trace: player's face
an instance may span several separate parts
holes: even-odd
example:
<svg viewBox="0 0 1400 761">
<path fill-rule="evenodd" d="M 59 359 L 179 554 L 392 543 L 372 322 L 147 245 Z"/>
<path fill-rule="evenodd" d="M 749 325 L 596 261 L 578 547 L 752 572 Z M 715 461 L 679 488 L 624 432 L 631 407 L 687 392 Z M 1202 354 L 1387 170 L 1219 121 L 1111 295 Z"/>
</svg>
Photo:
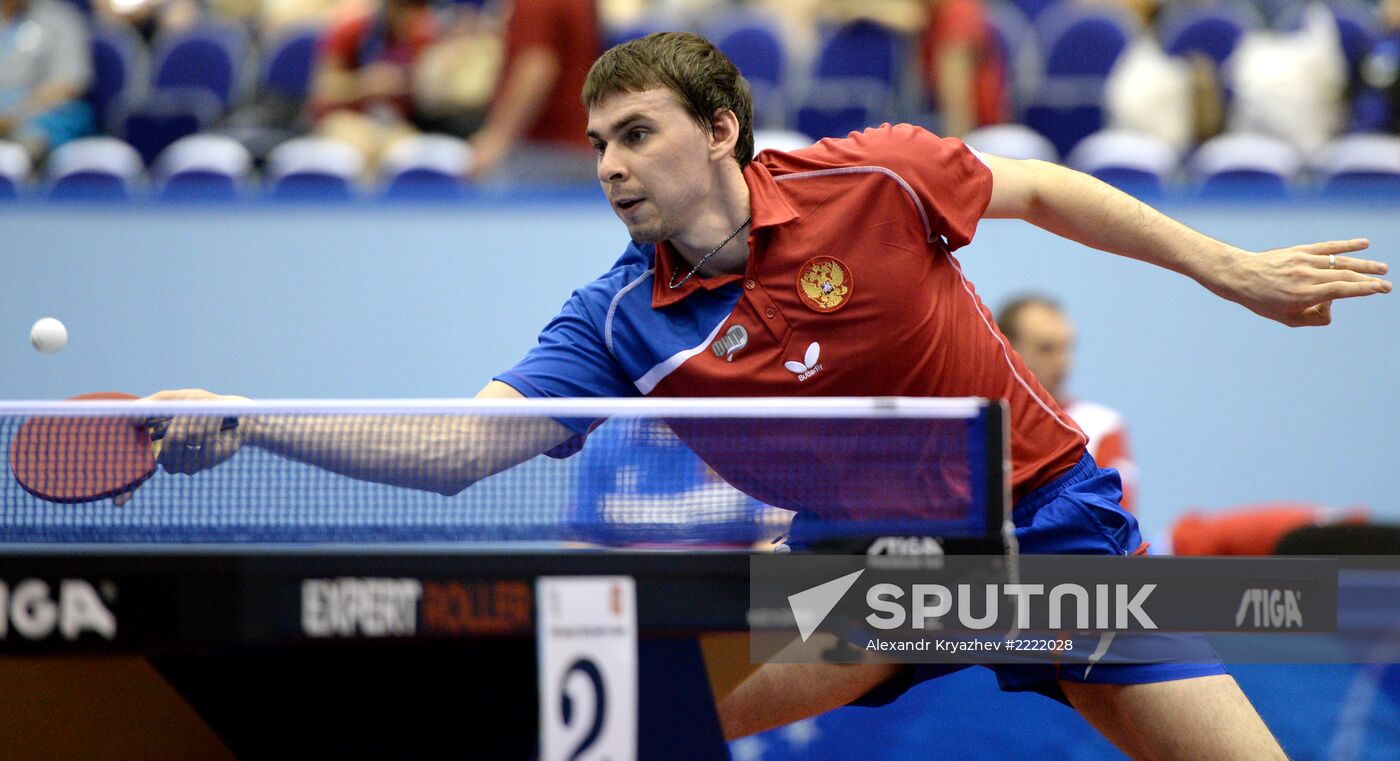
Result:
<svg viewBox="0 0 1400 761">
<path fill-rule="evenodd" d="M 708 135 L 668 89 L 660 88 L 637 93 L 619 93 L 609 96 L 589 111 L 588 136 L 597 155 L 598 176 L 606 197 L 634 240 L 646 244 L 679 237 L 715 184 L 707 150 Z"/>
<path fill-rule="evenodd" d="M 1022 309 L 1018 315 L 1015 328 L 1016 340 L 1012 342 L 1012 346 L 1043 386 L 1057 399 L 1062 398 L 1064 383 L 1071 367 L 1074 344 L 1073 330 L 1067 317 L 1063 314 L 1039 304 L 1031 304 Z"/>
</svg>

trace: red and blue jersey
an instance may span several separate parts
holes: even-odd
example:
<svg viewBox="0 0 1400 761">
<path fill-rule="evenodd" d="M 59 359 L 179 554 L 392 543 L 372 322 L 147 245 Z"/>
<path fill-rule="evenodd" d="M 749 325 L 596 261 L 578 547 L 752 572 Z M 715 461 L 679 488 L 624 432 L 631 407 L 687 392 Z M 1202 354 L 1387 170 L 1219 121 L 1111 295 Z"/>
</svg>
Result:
<svg viewBox="0 0 1400 761">
<path fill-rule="evenodd" d="M 530 397 L 665 396 L 677 397 L 840 396 L 988 397 L 1009 401 L 1012 438 L 1013 496 L 1017 498 L 1067 472 L 1082 456 L 1086 438 L 1011 350 L 952 253 L 971 241 L 991 195 L 992 173 L 966 145 L 909 125 L 884 126 L 788 153 L 764 151 L 744 171 L 754 215 L 748 239 L 750 254 L 745 273 L 692 279 L 675 289 L 668 287 L 677 268 L 689 269 L 667 244 L 631 245 L 608 273 L 575 292 L 524 359 L 498 379 Z M 561 421 L 583 434 L 591 421 Z M 772 505 L 785 503 L 756 492 Z"/>
</svg>

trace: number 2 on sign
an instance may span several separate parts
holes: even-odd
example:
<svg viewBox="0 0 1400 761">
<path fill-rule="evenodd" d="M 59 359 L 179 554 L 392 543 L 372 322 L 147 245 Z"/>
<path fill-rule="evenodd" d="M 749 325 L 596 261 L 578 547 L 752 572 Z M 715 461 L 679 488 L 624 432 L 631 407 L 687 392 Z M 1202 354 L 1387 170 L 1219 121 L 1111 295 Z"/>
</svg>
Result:
<svg viewBox="0 0 1400 761">
<path fill-rule="evenodd" d="M 560 708 L 563 724 L 568 727 L 581 726 L 585 723 L 583 718 L 576 715 L 579 711 L 575 707 L 576 699 L 571 693 L 571 682 L 576 685 L 581 681 L 576 676 L 587 680 L 587 688 L 592 690 L 594 708 L 592 720 L 586 732 L 577 745 L 567 757 L 569 761 L 576 761 L 597 742 L 603 731 L 606 721 L 607 700 L 603 677 L 596 663 L 589 658 L 579 658 L 564 672 L 560 686 Z"/>
<path fill-rule="evenodd" d="M 638 657 L 635 580 L 624 576 L 541 577 L 536 580 L 540 750 L 541 761 L 637 761 L 638 725 Z"/>
</svg>

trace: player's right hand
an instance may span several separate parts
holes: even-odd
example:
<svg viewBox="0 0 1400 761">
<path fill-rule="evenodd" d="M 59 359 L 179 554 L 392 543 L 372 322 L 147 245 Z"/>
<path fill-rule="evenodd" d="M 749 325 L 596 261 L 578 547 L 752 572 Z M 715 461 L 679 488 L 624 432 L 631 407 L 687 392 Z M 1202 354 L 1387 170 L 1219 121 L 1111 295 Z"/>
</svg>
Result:
<svg viewBox="0 0 1400 761">
<path fill-rule="evenodd" d="M 222 431 L 222 416 L 176 416 L 170 420 L 161 443 L 158 462 L 169 473 L 191 474 L 214 467 L 232 457 L 245 443 L 248 430 L 247 421 L 241 421 L 239 426 Z M 215 394 L 201 389 L 162 390 L 141 400 L 165 402 L 191 400 L 237 403 L 246 403 L 252 401 L 245 397 Z"/>
<path fill-rule="evenodd" d="M 1258 314 L 1291 327 L 1330 325 L 1332 300 L 1390 293 L 1392 283 L 1379 277 L 1389 272 L 1386 263 L 1343 255 L 1365 250 L 1370 244 L 1365 238 L 1339 241 L 1328 241 L 1256 253 L 1238 252 L 1231 266 L 1225 268 L 1218 279 L 1219 289 L 1213 288 L 1218 294 L 1235 301 Z"/>
</svg>

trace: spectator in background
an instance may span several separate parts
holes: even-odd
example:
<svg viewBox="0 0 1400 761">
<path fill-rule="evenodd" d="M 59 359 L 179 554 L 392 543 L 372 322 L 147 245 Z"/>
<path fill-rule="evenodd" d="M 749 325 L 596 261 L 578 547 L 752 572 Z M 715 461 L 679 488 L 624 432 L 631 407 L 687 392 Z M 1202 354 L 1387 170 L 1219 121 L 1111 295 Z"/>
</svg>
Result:
<svg viewBox="0 0 1400 761">
<path fill-rule="evenodd" d="M 596 169 L 592 151 L 585 137 L 586 113 L 578 101 L 590 64 L 602 53 L 602 42 L 594 0 L 515 0 L 505 31 L 506 49 L 504 66 L 484 126 L 470 139 L 474 150 L 474 178 L 480 181 L 498 173 L 507 179 L 523 181 L 596 181 Z"/>
<path fill-rule="evenodd" d="M 1122 506 L 1130 511 L 1136 511 L 1136 466 L 1129 451 L 1126 425 L 1121 413 L 1102 405 L 1076 399 L 1067 394 L 1066 381 L 1072 367 L 1075 336 L 1072 323 L 1057 302 L 1045 296 L 1028 294 L 1004 305 L 997 317 L 998 326 L 1039 382 L 1074 420 L 1089 438 L 1088 451 L 1099 467 L 1119 470 L 1123 486 Z"/>
<path fill-rule="evenodd" d="M 439 10 L 439 19 L 445 26 L 440 38 L 423 55 L 415 71 L 416 102 L 420 127 L 426 131 L 447 133 L 459 137 L 468 137 L 481 128 L 504 62 L 503 17 L 496 3 L 479 3 L 469 0 Z"/>
<path fill-rule="evenodd" d="M 1228 117 L 1230 131 L 1261 133 L 1279 138 L 1290 143 L 1305 155 L 1315 152 L 1341 131 L 1346 122 L 1347 61 L 1342 48 L 1335 16 L 1323 3 L 1311 3 L 1304 8 L 1301 28 L 1295 31 L 1251 30 L 1245 33 L 1225 67 L 1225 80 L 1230 84 L 1233 94 Z"/>
<path fill-rule="evenodd" d="M 928 92 L 941 115 L 943 136 L 962 136 L 977 127 L 1006 121 L 1006 81 L 1003 60 L 993 47 L 988 28 L 984 4 L 979 0 L 928 0 L 928 18 L 920 36 L 920 61 Z"/>
<path fill-rule="evenodd" d="M 1134 131 L 1159 138 L 1183 154 L 1199 143 L 1219 133 L 1223 125 L 1224 107 L 1218 72 L 1213 61 L 1200 53 L 1183 57 L 1168 55 L 1163 49 L 1154 26 L 1161 6 L 1159 0 L 1097 0 L 1103 4 L 1120 5 L 1140 20 L 1141 30 L 1115 64 L 1105 84 L 1105 106 L 1109 127 Z"/>
<path fill-rule="evenodd" d="M 36 164 L 52 149 L 70 140 L 92 134 L 94 130 L 94 115 L 91 106 L 81 99 L 91 83 L 93 73 L 89 37 L 85 20 L 73 6 L 59 0 L 0 0 L 0 139 L 18 142 L 28 151 Z"/>
<path fill-rule="evenodd" d="M 383 4 L 369 13 L 356 13 L 331 26 L 323 38 L 313 82 L 310 108 L 317 134 L 352 144 L 365 156 L 367 169 L 375 167 L 380 155 L 395 140 L 414 134 L 415 100 L 412 86 L 414 65 L 436 37 L 435 20 L 425 0 L 384 0 Z"/>
</svg>

